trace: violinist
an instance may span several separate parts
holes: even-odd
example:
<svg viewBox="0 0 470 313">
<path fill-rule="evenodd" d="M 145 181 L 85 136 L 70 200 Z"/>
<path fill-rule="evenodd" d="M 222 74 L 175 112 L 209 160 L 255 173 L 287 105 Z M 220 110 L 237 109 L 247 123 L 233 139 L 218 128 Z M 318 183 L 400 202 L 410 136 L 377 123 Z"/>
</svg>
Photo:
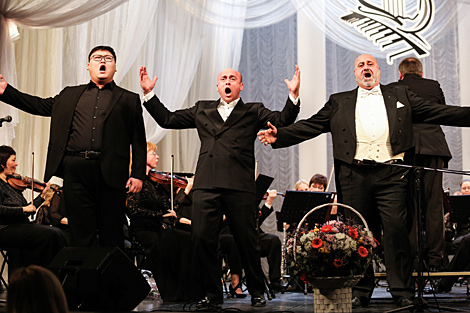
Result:
<svg viewBox="0 0 470 313">
<path fill-rule="evenodd" d="M 33 224 L 28 217 L 32 216 L 36 213 L 37 209 L 44 201 L 44 197 L 49 189 L 49 182 L 45 187 L 42 193 L 34 199 L 34 203 L 29 203 L 24 197 L 21 190 L 16 189 L 8 183 L 8 177 L 14 174 L 18 165 L 16 161 L 16 153 L 13 148 L 4 145 L 0 147 L 0 247 L 8 250 L 12 249 L 19 250 L 19 253 L 9 254 L 9 272 L 12 273 L 14 269 L 32 264 L 47 266 L 55 255 L 62 247 L 66 246 L 66 240 L 61 231 L 57 228 L 43 225 Z"/>
<path fill-rule="evenodd" d="M 191 259 L 191 237 L 189 233 L 173 227 L 177 217 L 175 210 L 171 208 L 170 195 L 164 185 L 160 183 L 153 171 L 157 165 L 160 157 L 156 154 L 157 147 L 154 143 L 147 142 L 147 161 L 146 170 L 147 176 L 143 183 L 141 192 L 129 194 L 127 198 L 126 209 L 130 222 L 130 229 L 135 235 L 144 249 L 146 264 L 153 274 L 162 297 L 163 301 L 181 301 L 190 300 L 193 285 L 188 283 L 191 275 L 190 267 Z M 186 195 L 185 191 L 180 190 L 175 197 L 176 207 L 180 199 Z"/>
</svg>

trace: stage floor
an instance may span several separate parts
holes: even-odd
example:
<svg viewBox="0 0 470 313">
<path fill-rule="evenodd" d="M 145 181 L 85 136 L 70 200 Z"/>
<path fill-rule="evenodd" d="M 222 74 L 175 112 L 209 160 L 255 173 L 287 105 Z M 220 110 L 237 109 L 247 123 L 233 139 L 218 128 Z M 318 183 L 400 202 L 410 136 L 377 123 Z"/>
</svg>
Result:
<svg viewBox="0 0 470 313">
<path fill-rule="evenodd" d="M 266 307 L 258 308 L 252 308 L 249 296 L 244 299 L 225 299 L 220 311 L 218 312 L 256 312 L 260 313 L 289 312 L 313 312 L 313 293 L 309 293 L 305 295 L 301 292 L 287 292 L 283 294 L 277 292 L 275 300 L 267 301 Z M 454 286 L 452 292 L 443 294 L 439 294 L 435 297 L 431 294 L 425 294 L 423 298 L 427 301 L 429 308 L 424 312 L 449 312 L 444 307 L 470 312 L 470 300 L 467 296 L 467 286 Z M 191 312 L 196 311 L 195 305 L 191 306 L 184 303 L 159 303 L 159 301 L 151 301 L 145 300 L 136 308 L 131 312 Z M 386 287 L 377 287 L 374 292 L 371 302 L 367 308 L 361 308 L 353 309 L 353 312 L 364 312 L 371 313 L 388 311 L 396 308 L 392 302 L 390 294 L 386 291 Z M 4 302 L 0 306 L 0 312 L 5 312 Z M 0 297 L 5 299 L 5 292 Z M 441 311 L 436 308 L 437 306 L 442 307 Z"/>
</svg>

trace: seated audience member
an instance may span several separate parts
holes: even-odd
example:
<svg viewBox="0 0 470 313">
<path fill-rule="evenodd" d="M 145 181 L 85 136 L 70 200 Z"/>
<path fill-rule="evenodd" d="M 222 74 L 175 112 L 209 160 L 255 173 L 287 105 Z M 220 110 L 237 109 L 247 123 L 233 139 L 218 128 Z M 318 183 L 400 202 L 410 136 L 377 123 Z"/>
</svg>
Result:
<svg viewBox="0 0 470 313">
<path fill-rule="evenodd" d="M 142 192 L 129 194 L 126 203 L 127 213 L 130 220 L 130 227 L 142 245 L 146 258 L 146 264 L 153 274 L 163 300 L 168 301 L 184 301 L 196 298 L 197 284 L 193 283 L 193 271 L 191 271 L 191 239 L 189 233 L 173 227 L 177 216 L 170 203 L 170 195 L 163 185 L 153 180 L 151 170 L 155 169 L 158 163 L 159 157 L 156 152 L 157 148 L 155 144 L 147 142 L 147 176 L 143 183 Z"/>
<path fill-rule="evenodd" d="M 50 188 L 48 183 L 42 193 L 34 199 L 34 203 L 28 203 L 24 197 L 21 190 L 16 189 L 8 183 L 9 177 L 14 174 L 18 165 L 16 161 L 16 152 L 10 147 L 4 145 L 0 147 L 0 246 L 9 251 L 11 249 L 18 250 L 13 253 L 9 254 L 9 273 L 13 273 L 16 268 L 33 264 L 44 266 L 48 266 L 50 262 L 59 250 L 63 247 L 67 245 L 66 239 L 61 231 L 57 228 L 44 225 L 33 224 L 28 217 L 35 215 L 38 207 L 44 202 L 44 197 Z"/>
<path fill-rule="evenodd" d="M 25 268 L 23 267 L 15 271 L 11 276 L 9 280 L 9 286 L 7 296 L 7 307 L 6 312 L 11 313 L 42 313 L 46 312 L 57 313 L 68 313 L 68 306 L 66 297 L 61 284 L 56 276 L 49 270 L 43 267 L 35 265 L 31 265 Z"/>
<path fill-rule="evenodd" d="M 310 180 L 309 185 L 309 190 L 312 191 L 321 192 L 325 192 L 327 187 L 327 177 L 323 176 L 325 175 L 318 174 L 314 174 Z"/>
<path fill-rule="evenodd" d="M 309 191 L 309 183 L 306 181 L 302 179 L 298 181 L 297 181 L 294 187 L 294 190 L 297 191 Z"/>
</svg>

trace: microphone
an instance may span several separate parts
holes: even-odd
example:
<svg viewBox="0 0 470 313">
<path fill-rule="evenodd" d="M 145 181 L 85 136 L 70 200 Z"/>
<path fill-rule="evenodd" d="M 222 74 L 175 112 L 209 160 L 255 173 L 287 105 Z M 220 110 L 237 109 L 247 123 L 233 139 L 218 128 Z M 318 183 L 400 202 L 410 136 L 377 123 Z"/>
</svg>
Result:
<svg viewBox="0 0 470 313">
<path fill-rule="evenodd" d="M 0 127 L 2 126 L 3 122 L 7 122 L 8 123 L 12 121 L 12 117 L 9 115 L 6 116 L 2 118 L 0 118 Z"/>
</svg>

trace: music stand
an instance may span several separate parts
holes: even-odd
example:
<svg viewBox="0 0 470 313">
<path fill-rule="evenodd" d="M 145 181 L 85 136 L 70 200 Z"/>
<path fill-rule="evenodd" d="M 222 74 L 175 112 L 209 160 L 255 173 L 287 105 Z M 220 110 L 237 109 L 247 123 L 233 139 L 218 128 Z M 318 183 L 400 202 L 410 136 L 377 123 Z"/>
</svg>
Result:
<svg viewBox="0 0 470 313">
<path fill-rule="evenodd" d="M 322 204 L 331 203 L 333 192 L 321 192 L 297 191 L 287 190 L 281 210 L 278 215 L 278 223 L 286 222 L 290 224 L 297 223 L 302 219 L 304 215 L 312 209 Z M 329 220 L 331 207 L 326 208 L 313 212 L 316 214 L 312 214 L 307 218 L 308 223 L 324 223 Z"/>
<path fill-rule="evenodd" d="M 470 195 L 449 195 L 449 201 L 452 211 L 450 215 L 450 221 L 453 223 L 466 223 L 468 224 L 470 216 Z"/>
<path fill-rule="evenodd" d="M 274 179 L 275 178 L 266 175 L 260 174 L 259 174 L 256 180 L 256 204 L 258 207 L 263 199 L 263 198 L 271 184 Z"/>
</svg>

